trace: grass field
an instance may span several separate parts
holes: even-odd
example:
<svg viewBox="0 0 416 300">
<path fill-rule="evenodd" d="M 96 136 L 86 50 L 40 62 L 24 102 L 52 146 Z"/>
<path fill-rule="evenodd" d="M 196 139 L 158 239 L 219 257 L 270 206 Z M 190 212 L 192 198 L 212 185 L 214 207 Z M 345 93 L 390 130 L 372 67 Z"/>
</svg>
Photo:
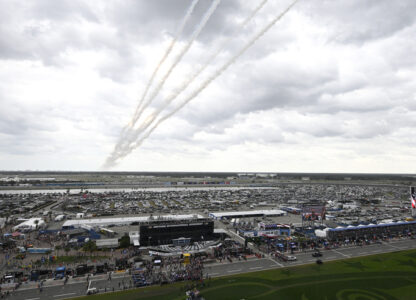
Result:
<svg viewBox="0 0 416 300">
<path fill-rule="evenodd" d="M 327 262 L 322 265 L 315 264 L 270 270 L 217 278 L 205 282 L 205 286 L 200 289 L 202 296 L 206 299 L 224 300 L 233 299 L 271 299 L 330 300 L 336 299 L 341 300 L 396 300 L 416 299 L 416 250 L 412 250 Z M 90 296 L 86 299 L 120 299 L 124 300 L 143 299 L 185 299 L 185 285 L 191 283 L 179 283 L 160 287 L 152 287 L 126 291 L 115 293 Z"/>
</svg>

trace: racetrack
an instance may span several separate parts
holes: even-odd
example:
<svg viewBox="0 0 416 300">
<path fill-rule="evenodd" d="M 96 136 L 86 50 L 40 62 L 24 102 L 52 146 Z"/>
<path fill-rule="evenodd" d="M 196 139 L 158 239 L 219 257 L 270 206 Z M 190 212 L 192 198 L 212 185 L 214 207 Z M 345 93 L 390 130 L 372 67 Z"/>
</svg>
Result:
<svg viewBox="0 0 416 300">
<path fill-rule="evenodd" d="M 203 287 L 197 282 L 198 288 L 205 299 L 273 299 L 330 300 L 334 299 L 343 300 L 398 300 L 415 299 L 416 291 L 416 250 L 408 250 L 406 251 L 396 252 L 325 262 L 321 265 L 313 264 L 272 269 L 265 271 L 219 277 L 205 281 Z M 180 283 L 161 287 L 154 287 L 109 294 L 90 296 L 89 299 L 185 299 L 185 286 L 191 283 Z"/>
</svg>

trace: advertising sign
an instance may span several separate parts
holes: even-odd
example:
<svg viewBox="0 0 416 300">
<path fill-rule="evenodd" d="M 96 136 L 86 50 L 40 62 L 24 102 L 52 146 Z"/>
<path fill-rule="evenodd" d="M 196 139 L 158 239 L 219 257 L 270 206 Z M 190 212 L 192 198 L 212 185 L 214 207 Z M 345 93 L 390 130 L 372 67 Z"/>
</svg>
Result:
<svg viewBox="0 0 416 300">
<path fill-rule="evenodd" d="M 302 220 L 307 221 L 318 221 L 325 220 L 325 215 L 326 211 L 325 206 L 304 206 L 302 210 Z"/>
</svg>

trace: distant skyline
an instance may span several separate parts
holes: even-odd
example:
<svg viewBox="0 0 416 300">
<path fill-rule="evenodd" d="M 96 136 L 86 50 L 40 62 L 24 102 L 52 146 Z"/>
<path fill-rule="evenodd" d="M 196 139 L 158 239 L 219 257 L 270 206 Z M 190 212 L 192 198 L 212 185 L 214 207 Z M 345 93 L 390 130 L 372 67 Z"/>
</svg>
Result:
<svg viewBox="0 0 416 300">
<path fill-rule="evenodd" d="M 415 137 L 416 117 L 416 1 L 330 0 L 301 1 L 218 78 L 181 110 L 163 123 L 136 149 L 110 171 L 268 172 L 337 173 L 416 173 Z M 48 170 L 97 171 L 113 149 L 123 128 L 132 117 L 140 97 L 153 71 L 170 42 L 192 0 L 114 1 L 41 0 L 37 1 L 0 1 L 0 170 Z M 150 109 L 157 110 L 163 100 L 230 37 L 234 37 L 193 88 L 234 55 L 257 32 L 292 2 L 286 0 L 268 1 L 255 18 L 242 30 L 239 25 L 262 1 L 223 0 L 172 75 Z M 177 46 L 167 62 L 172 61 L 208 8 L 212 1 L 200 0 Z"/>
</svg>

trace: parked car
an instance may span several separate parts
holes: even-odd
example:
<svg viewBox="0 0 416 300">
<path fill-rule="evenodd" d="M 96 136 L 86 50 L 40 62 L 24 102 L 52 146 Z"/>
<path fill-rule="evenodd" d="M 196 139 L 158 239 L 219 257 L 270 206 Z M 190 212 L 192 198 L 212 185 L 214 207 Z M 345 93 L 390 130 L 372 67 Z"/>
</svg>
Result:
<svg viewBox="0 0 416 300">
<path fill-rule="evenodd" d="M 287 260 L 290 261 L 295 261 L 298 259 L 294 256 L 287 256 Z"/>
<path fill-rule="evenodd" d="M 90 295 L 98 293 L 98 292 L 97 288 L 93 287 L 92 288 L 88 288 L 86 294 L 86 295 Z"/>
<path fill-rule="evenodd" d="M 312 256 L 315 257 L 321 257 L 322 255 L 323 254 L 319 252 L 316 252 L 312 253 Z"/>
</svg>

